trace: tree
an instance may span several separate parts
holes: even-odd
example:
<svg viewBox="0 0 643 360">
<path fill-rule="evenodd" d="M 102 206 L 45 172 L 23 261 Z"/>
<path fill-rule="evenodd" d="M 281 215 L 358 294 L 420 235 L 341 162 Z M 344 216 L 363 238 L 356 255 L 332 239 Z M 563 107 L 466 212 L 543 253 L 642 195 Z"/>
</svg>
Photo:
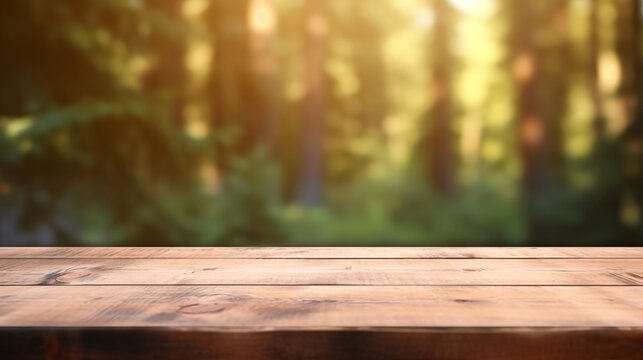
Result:
<svg viewBox="0 0 643 360">
<path fill-rule="evenodd" d="M 126 66 L 132 58 L 162 52 L 148 37 L 167 37 L 182 27 L 160 11 L 126 1 L 67 1 L 63 9 L 56 2 L 29 1 L 5 2 L 0 5 L 1 40 L 3 55 L 0 66 L 0 75 L 5 82 L 0 99 L 0 115 L 8 116 L 2 120 L 0 170 L 11 191 L 3 198 L 3 239 L 17 240 L 22 244 L 57 244 L 116 243 L 125 239 L 153 239 L 160 243 L 186 231 L 158 202 L 160 187 L 171 185 L 178 187 L 190 181 L 191 176 L 184 168 L 190 166 L 190 154 L 183 151 L 184 140 L 174 127 L 172 110 L 158 105 L 156 97 L 138 86 L 140 78 L 128 72 Z M 168 103 L 175 104 L 175 98 L 171 96 Z M 16 131 L 5 131 L 18 126 Z M 158 87 L 170 86 L 165 82 Z"/>
<path fill-rule="evenodd" d="M 629 9 L 623 16 L 629 19 L 629 35 L 635 45 L 624 53 L 622 63 L 631 65 L 625 73 L 630 77 L 625 79 L 623 86 L 623 91 L 630 90 L 635 99 L 633 115 L 630 123 L 622 136 L 622 150 L 624 155 L 623 178 L 623 191 L 625 202 L 622 206 L 622 212 L 621 217 L 626 226 L 627 231 L 626 240 L 643 238 L 643 221 L 641 212 L 643 208 L 643 157 L 643 59 L 642 30 L 641 25 L 643 14 L 640 0 L 628 1 Z M 622 29 L 628 26 L 621 24 Z"/>
<path fill-rule="evenodd" d="M 212 0 L 206 13 L 213 37 L 214 56 L 211 75 L 207 85 L 211 100 L 212 124 L 217 140 L 216 155 L 219 168 L 224 171 L 230 166 L 230 160 L 235 157 L 247 155 L 259 145 L 269 141 L 273 136 L 276 125 L 276 111 L 274 103 L 274 81 L 276 66 L 273 56 L 272 39 L 276 25 L 271 2 L 267 0 L 242 1 Z"/>
<path fill-rule="evenodd" d="M 275 57 L 275 38 L 277 27 L 277 14 L 272 0 L 251 0 L 249 8 L 250 40 L 251 80 L 255 85 L 254 105 L 251 109 L 253 121 L 256 125 L 254 130 L 255 134 L 249 136 L 257 143 L 265 143 L 273 153 L 277 127 L 276 91 L 277 79 L 277 61 Z"/>
<path fill-rule="evenodd" d="M 298 201 L 305 206 L 318 206 L 323 202 L 324 153 L 323 138 L 325 114 L 325 94 L 324 65 L 326 49 L 327 23 L 326 15 L 327 9 L 326 0 L 307 0 L 305 4 L 305 18 L 304 51 L 305 71 L 304 75 L 306 92 L 305 99 L 303 122 L 303 148 L 301 161 L 300 180 L 298 194 Z"/>
<path fill-rule="evenodd" d="M 432 101 L 429 113 L 430 126 L 427 144 L 427 151 L 429 158 L 429 173 L 430 183 L 435 191 L 443 196 L 450 196 L 453 191 L 453 163 L 452 146 L 453 136 L 451 128 L 451 96 L 450 75 L 452 58 L 450 56 L 450 49 L 449 42 L 451 38 L 450 26 L 451 10 L 447 0 L 432 0 L 435 17 L 435 21 L 433 30 L 431 51 L 432 65 L 431 91 Z"/>
<path fill-rule="evenodd" d="M 539 92 L 544 99 L 543 103 L 547 105 L 541 111 L 546 127 L 545 147 L 547 154 L 544 177 L 556 186 L 561 187 L 565 186 L 563 172 L 565 163 L 564 144 L 564 128 L 568 107 L 570 85 L 573 83 L 574 72 L 568 70 L 576 67 L 577 62 L 570 39 L 569 1 L 554 1 L 547 9 L 547 16 L 548 22 L 544 25 L 553 33 L 552 38 L 557 39 L 540 52 L 542 68 L 541 74 L 546 77 L 546 81 L 541 81 Z"/>
<path fill-rule="evenodd" d="M 151 92 L 166 91 L 172 91 L 171 98 L 171 115 L 173 124 L 180 130 L 184 124 L 184 112 L 188 94 L 186 90 L 188 76 L 185 65 L 186 43 L 184 35 L 180 33 L 170 35 L 154 31 L 149 38 L 150 47 L 155 49 L 152 69 L 146 73 L 144 79 L 146 90 Z M 150 9 L 156 11 L 177 24 L 186 25 L 181 12 L 183 1 L 171 0 L 161 0 L 147 3 L 146 6 Z"/>
<path fill-rule="evenodd" d="M 601 48 L 599 32 L 600 23 L 599 18 L 599 0 L 591 0 L 589 4 L 589 52 L 588 56 L 590 91 L 592 104 L 594 108 L 594 121 L 595 135 L 598 142 L 603 142 L 606 136 L 605 129 L 605 118 L 603 113 L 602 98 L 600 86 L 599 67 L 599 59 Z"/>
<path fill-rule="evenodd" d="M 546 159 L 547 159 L 545 143 L 546 131 L 546 126 L 539 101 L 538 82 L 542 66 L 539 62 L 538 50 L 534 40 L 534 34 L 537 28 L 538 8 L 534 2 L 516 2 L 510 1 L 510 5 L 513 22 L 512 28 L 513 36 L 513 72 L 516 90 L 517 102 L 516 107 L 519 145 L 523 169 L 522 180 L 522 185 L 526 214 L 528 221 L 528 237 L 532 243 L 541 241 L 543 237 L 541 233 L 545 226 L 539 218 L 538 205 L 539 199 L 543 196 L 545 189 Z"/>
<path fill-rule="evenodd" d="M 385 66 L 382 51 L 382 31 L 378 26 L 373 15 L 375 9 L 368 0 L 353 0 L 351 4 L 349 34 L 352 44 L 352 61 L 360 86 L 356 98 L 356 104 L 353 111 L 359 123 L 362 133 L 375 128 L 382 135 L 382 122 L 387 112 L 386 99 Z"/>
</svg>

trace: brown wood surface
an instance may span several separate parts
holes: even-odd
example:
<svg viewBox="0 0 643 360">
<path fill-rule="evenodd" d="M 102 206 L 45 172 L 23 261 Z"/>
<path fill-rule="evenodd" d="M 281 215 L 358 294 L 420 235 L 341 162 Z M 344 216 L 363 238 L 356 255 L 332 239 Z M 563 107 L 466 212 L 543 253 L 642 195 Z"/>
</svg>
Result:
<svg viewBox="0 0 643 360">
<path fill-rule="evenodd" d="M 311 259 L 1 259 L 0 264 L 0 285 L 144 285 L 148 284 L 169 285 L 181 284 L 202 285 L 360 285 L 364 286 L 403 285 L 643 285 L 643 259 Z"/>
<path fill-rule="evenodd" d="M 544 329 L 537 332 L 528 331 L 479 329 L 461 330 L 426 329 L 421 331 L 406 331 L 397 329 L 304 331 L 220 332 L 205 329 L 185 331 L 156 328 L 140 329 L 4 329 L 0 329 L 0 358 L 26 360 L 65 359 L 120 360 L 126 359 L 183 360 L 201 359 L 306 360 L 310 359 L 331 360 L 567 360 L 641 360 L 642 331 Z"/>
<path fill-rule="evenodd" d="M 143 248 L 0 248 L 0 359 L 111 359 L 134 358 L 165 359 L 182 357 L 186 359 L 597 359 L 642 359 L 643 350 L 643 250 L 636 248 Z"/>
<path fill-rule="evenodd" d="M 384 327 L 410 328 L 419 327 L 576 327 L 625 328 L 643 326 L 643 287 L 637 286 L 443 286 L 179 286 L 6 286 L 0 288 L 2 303 L 0 322 L 3 326 L 88 327 L 117 326 L 121 327 L 170 326 L 258 329 L 284 328 L 291 329 L 310 329 Z"/>
</svg>

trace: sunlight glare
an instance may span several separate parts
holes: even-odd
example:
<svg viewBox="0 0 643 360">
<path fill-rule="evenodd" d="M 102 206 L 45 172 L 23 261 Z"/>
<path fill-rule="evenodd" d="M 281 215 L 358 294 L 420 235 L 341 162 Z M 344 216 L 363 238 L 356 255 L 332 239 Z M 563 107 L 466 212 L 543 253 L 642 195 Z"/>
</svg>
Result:
<svg viewBox="0 0 643 360">
<path fill-rule="evenodd" d="M 188 0 L 183 3 L 181 10 L 184 16 L 188 18 L 193 18 L 199 16 L 207 8 L 209 4 L 209 0 Z"/>
<path fill-rule="evenodd" d="M 496 10 L 497 4 L 495 0 L 449 0 L 449 2 L 453 7 L 462 12 L 468 15 L 481 16 L 489 16 L 493 14 Z"/>
<path fill-rule="evenodd" d="M 196 42 L 191 44 L 185 59 L 185 64 L 194 82 L 200 84 L 204 82 L 207 78 L 207 77 L 213 57 L 213 50 L 210 44 L 206 42 Z"/>
<path fill-rule="evenodd" d="M 187 135 L 194 139 L 200 140 L 204 138 L 209 135 L 210 131 L 206 114 L 204 113 L 203 108 L 195 104 L 191 104 L 187 106 L 183 109 L 185 121 L 184 130 Z"/>
<path fill-rule="evenodd" d="M 247 21 L 252 31 L 256 33 L 265 34 L 274 32 L 277 22 L 276 15 L 269 1 L 263 0 L 252 0 L 249 6 L 248 17 Z"/>
<path fill-rule="evenodd" d="M 415 23 L 418 28 L 422 30 L 427 30 L 434 26 L 435 20 L 435 15 L 434 11 L 430 8 L 424 6 L 419 9 L 418 10 L 415 15 Z"/>
<path fill-rule="evenodd" d="M 621 81 L 622 76 L 622 72 L 618 56 L 614 51 L 607 51 L 602 53 L 599 58 L 599 71 L 600 83 L 602 91 L 606 93 L 610 93 L 616 91 Z"/>
</svg>

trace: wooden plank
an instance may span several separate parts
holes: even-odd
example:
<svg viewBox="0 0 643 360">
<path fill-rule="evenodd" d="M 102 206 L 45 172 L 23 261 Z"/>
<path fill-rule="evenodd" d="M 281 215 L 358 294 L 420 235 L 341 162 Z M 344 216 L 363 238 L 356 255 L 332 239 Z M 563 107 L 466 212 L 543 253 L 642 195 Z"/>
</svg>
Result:
<svg viewBox="0 0 643 360">
<path fill-rule="evenodd" d="M 1 286 L 0 291 L 0 327 L 69 327 L 74 328 L 97 327 L 204 327 L 219 331 L 311 330 L 399 328 L 420 330 L 428 328 L 532 328 L 531 332 L 538 332 L 540 328 L 581 328 L 643 330 L 643 286 L 549 287 L 545 286 L 479 287 L 474 286 L 446 287 L 301 286 L 237 287 L 215 286 L 139 286 L 135 287 L 101 286 L 72 287 L 66 286 Z"/>
<path fill-rule="evenodd" d="M 225 258 L 238 259 L 269 258 L 393 258 L 545 258 L 643 258 L 643 247 L 585 248 L 528 248 L 516 247 L 498 248 L 476 247 L 452 248 L 420 248 L 416 247 L 400 248 L 375 247 L 363 248 L 356 247 L 328 248 L 292 247 L 286 248 L 264 247 L 232 247 L 207 248 L 203 247 L 185 248 L 168 248 L 154 247 L 132 248 L 102 248 L 98 247 L 86 248 L 72 248 L 68 247 L 54 248 L 26 248 L 6 247 L 0 249 L 0 258 L 160 258 L 221 259 Z"/>
<path fill-rule="evenodd" d="M 175 284 L 212 285 L 431 285 L 643 285 L 643 259 L 2 259 L 0 263 L 0 285 L 148 285 L 152 284 L 169 285 Z"/>
<path fill-rule="evenodd" d="M 167 360 L 171 359 L 210 360 L 248 359 L 259 360 L 277 359 L 284 360 L 330 359 L 341 360 L 421 360 L 431 359 L 454 360 L 468 359 L 475 360 L 603 360 L 608 359 L 639 360 L 643 351 L 643 331 L 572 331 L 560 330 L 532 332 L 520 331 L 490 331 L 486 329 L 451 331 L 401 331 L 394 329 L 384 329 L 377 331 L 304 331 L 220 332 L 205 330 L 167 329 L 149 328 L 145 329 L 35 329 L 26 331 L 21 329 L 0 329 L 0 358 L 10 360 L 75 359 L 113 360 L 132 359 L 142 359 Z"/>
<path fill-rule="evenodd" d="M 463 359 L 638 359 L 643 351 L 643 252 L 637 248 L 203 248 L 0 248 L 0 359 L 136 358 L 245 359 Z"/>
</svg>

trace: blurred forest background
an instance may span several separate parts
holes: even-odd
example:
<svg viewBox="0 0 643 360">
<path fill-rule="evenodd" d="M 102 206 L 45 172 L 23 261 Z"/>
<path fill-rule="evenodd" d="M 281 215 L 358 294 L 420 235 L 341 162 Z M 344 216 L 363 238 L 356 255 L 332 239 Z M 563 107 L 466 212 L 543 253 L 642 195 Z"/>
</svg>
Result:
<svg viewBox="0 0 643 360">
<path fill-rule="evenodd" d="M 0 245 L 517 245 L 643 245 L 643 148 L 641 0 L 3 0 L 0 7 Z"/>
</svg>

